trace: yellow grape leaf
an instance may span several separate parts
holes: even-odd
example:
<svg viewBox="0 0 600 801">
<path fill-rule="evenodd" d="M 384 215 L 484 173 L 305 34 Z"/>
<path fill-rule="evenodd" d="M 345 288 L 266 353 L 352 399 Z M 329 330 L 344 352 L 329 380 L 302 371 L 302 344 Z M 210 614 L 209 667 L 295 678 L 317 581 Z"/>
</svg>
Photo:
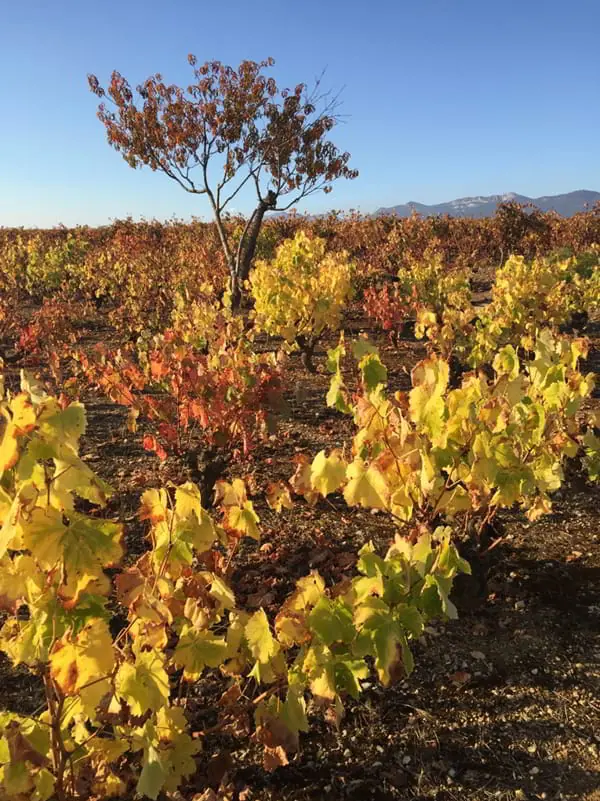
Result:
<svg viewBox="0 0 600 801">
<path fill-rule="evenodd" d="M 396 517 L 407 522 L 411 520 L 414 509 L 414 502 L 406 487 L 401 487 L 394 491 L 391 497 L 391 512 Z"/>
<path fill-rule="evenodd" d="M 262 607 L 250 617 L 245 626 L 245 634 L 250 652 L 254 659 L 264 664 L 268 663 L 279 651 L 279 646 L 271 632 L 267 617 Z"/>
<path fill-rule="evenodd" d="M 164 708 L 157 714 L 157 727 L 148 728 L 142 770 L 136 787 L 137 795 L 157 799 L 162 789 L 168 796 L 176 792 L 184 778 L 194 773 L 197 768 L 194 757 L 201 747 L 201 743 L 193 740 L 185 730 L 173 730 L 166 718 L 172 710 Z"/>
<path fill-rule="evenodd" d="M 471 510 L 472 506 L 471 499 L 466 489 L 459 485 L 451 490 L 444 491 L 437 503 L 436 507 L 438 512 L 443 512 L 448 515 L 452 516 L 458 513 Z"/>
<path fill-rule="evenodd" d="M 32 666 L 37 662 L 48 660 L 47 647 L 52 638 L 52 633 L 49 629 L 47 620 L 38 614 L 33 616 L 28 622 L 21 621 L 14 617 L 9 617 L 0 630 L 0 649 L 5 652 L 14 665 L 22 663 Z"/>
<path fill-rule="evenodd" d="M 75 453 L 70 453 L 64 448 L 60 450 L 60 458 L 55 458 L 55 475 L 50 489 L 52 502 L 64 509 L 69 510 L 73 508 L 72 493 L 93 503 L 104 506 L 108 497 L 112 494 L 112 488 L 95 474 Z"/>
<path fill-rule="evenodd" d="M 166 767 L 163 763 L 157 744 L 150 744 L 144 750 L 144 755 L 143 766 L 136 787 L 137 796 L 148 797 L 155 801 L 165 784 L 168 775 Z"/>
<path fill-rule="evenodd" d="M 88 733 L 86 745 L 86 749 L 94 760 L 96 757 L 99 761 L 109 763 L 114 762 L 129 750 L 130 744 L 126 738 L 115 740 L 107 738 L 90 738 Z"/>
<path fill-rule="evenodd" d="M 206 510 L 201 509 L 198 519 L 194 514 L 189 522 L 192 537 L 191 542 L 196 551 L 200 554 L 210 550 L 217 536 L 217 531 L 212 519 Z"/>
<path fill-rule="evenodd" d="M 325 582 L 317 571 L 313 571 L 310 575 L 299 579 L 296 584 L 296 589 L 288 598 L 277 615 L 275 622 L 275 628 L 278 640 L 285 646 L 289 647 L 294 644 L 299 644 L 309 640 L 311 636 L 308 628 L 307 613 L 322 597 L 325 589 Z"/>
<path fill-rule="evenodd" d="M 329 408 L 334 408 L 343 413 L 351 413 L 351 407 L 348 403 L 348 394 L 340 371 L 331 377 L 330 386 L 326 396 L 326 403 Z"/>
<path fill-rule="evenodd" d="M 17 436 L 20 436 L 31 431 L 36 427 L 37 419 L 36 412 L 27 393 L 20 393 L 13 398 L 9 405 L 10 416 L 4 412 L 8 419 L 10 419 L 17 432 Z"/>
<path fill-rule="evenodd" d="M 174 663 L 179 667 L 184 667 L 184 680 L 193 681 L 198 679 L 205 667 L 215 668 L 220 666 L 224 661 L 228 653 L 228 645 L 225 639 L 217 636 L 210 631 L 204 630 L 198 630 L 188 624 L 184 624 L 174 654 Z"/>
<path fill-rule="evenodd" d="M 41 381 L 36 377 L 34 373 L 24 369 L 20 369 L 20 388 L 22 392 L 27 394 L 31 399 L 34 405 L 39 405 L 48 399 L 48 396 Z"/>
<path fill-rule="evenodd" d="M 43 594 L 45 588 L 46 576 L 40 572 L 32 556 L 24 553 L 13 558 L 5 555 L 0 561 L 0 609 L 15 612 L 17 607 L 21 602 L 25 601 L 35 604 L 36 600 Z"/>
<path fill-rule="evenodd" d="M 187 552 L 190 560 L 192 556 L 190 548 L 195 548 L 198 553 L 203 553 L 209 550 L 217 537 L 217 532 L 212 519 L 206 510 L 202 508 L 200 492 L 197 486 L 190 481 L 176 488 L 175 510 L 173 516 L 167 511 L 168 520 L 160 520 L 155 526 L 155 534 L 156 542 L 166 549 L 172 548 L 173 543 L 178 543 L 183 550 Z M 177 522 L 173 528 L 173 518 Z"/>
<path fill-rule="evenodd" d="M 45 439 L 55 441 L 61 444 L 70 446 L 74 451 L 77 449 L 79 440 L 86 430 L 86 415 L 83 403 L 73 402 L 63 410 L 54 398 L 48 398 L 45 403 L 44 410 L 40 417 L 40 432 Z"/>
<path fill-rule="evenodd" d="M 403 650 L 402 646 L 406 644 L 406 639 L 401 627 L 389 608 L 381 598 L 370 597 L 364 600 L 355 614 L 355 623 L 360 632 L 357 642 L 357 654 L 363 656 L 369 654 L 375 658 L 375 666 L 380 680 L 384 686 L 388 687 L 398 672 L 398 667 L 403 661 Z"/>
<path fill-rule="evenodd" d="M 26 591 L 26 578 L 24 574 L 16 568 L 15 561 L 10 556 L 6 555 L 0 559 L 0 609 L 14 613 L 25 597 Z"/>
<path fill-rule="evenodd" d="M 318 571 L 312 571 L 310 575 L 300 578 L 296 583 L 296 589 L 284 604 L 287 609 L 302 610 L 313 606 L 319 601 L 325 590 L 325 583 Z"/>
<path fill-rule="evenodd" d="M 28 798 L 35 785 L 32 772 L 24 761 L 11 763 L 8 759 L 7 764 L 3 767 L 0 776 L 2 780 L 2 789 L 7 798 L 14 799 Z"/>
<path fill-rule="evenodd" d="M 413 386 L 409 396 L 410 415 L 412 421 L 416 423 L 426 431 L 433 440 L 437 440 L 442 434 L 446 409 L 444 399 L 444 394 L 448 385 L 449 373 L 448 363 L 434 355 L 418 363 L 411 373 Z"/>
<path fill-rule="evenodd" d="M 363 460 L 357 457 L 348 467 L 346 474 L 349 480 L 344 490 L 344 497 L 349 506 L 359 505 L 365 508 L 380 509 L 388 508 L 390 492 L 385 478 L 375 465 L 367 466 Z"/>
<path fill-rule="evenodd" d="M 232 483 L 221 480 L 217 481 L 215 485 L 215 504 L 219 504 L 225 507 L 234 506 L 243 506 L 247 498 L 246 488 L 244 482 L 240 479 L 234 479 Z"/>
<path fill-rule="evenodd" d="M 346 462 L 341 458 L 339 450 L 334 450 L 328 458 L 322 449 L 313 460 L 311 468 L 311 487 L 316 490 L 324 497 L 340 488 L 346 477 Z"/>
<path fill-rule="evenodd" d="M 18 492 L 12 500 L 9 507 L 4 505 L 2 525 L 0 529 L 0 556 L 4 555 L 8 547 L 14 550 L 24 550 L 26 547 L 23 540 L 23 523 L 31 513 L 40 499 L 40 491 L 35 481 L 25 481 L 20 484 Z M 5 500 L 9 500 L 8 495 Z M 4 500 L 3 496 L 0 500 Z"/>
<path fill-rule="evenodd" d="M 130 407 L 127 415 L 126 422 L 126 426 L 128 431 L 132 433 L 136 433 L 138 428 L 137 421 L 140 413 L 138 409 L 134 407 Z"/>
<path fill-rule="evenodd" d="M 0 477 L 4 471 L 12 468 L 16 464 L 18 457 L 18 438 L 32 431 L 37 426 L 37 418 L 35 410 L 28 395 L 20 392 L 8 405 L 0 404 L 0 411 L 7 421 L 0 444 Z"/>
<path fill-rule="evenodd" d="M 13 497 L 4 489 L 0 485 L 0 527 L 2 526 L 9 515 L 13 506 Z"/>
<path fill-rule="evenodd" d="M 101 619 L 93 619 L 87 623 L 77 635 L 67 634 L 55 643 L 50 654 L 50 671 L 53 679 L 65 695 L 74 695 L 91 682 L 106 676 L 113 670 L 114 660 L 112 639 L 107 623 Z"/>
<path fill-rule="evenodd" d="M 519 358 L 513 346 L 508 344 L 496 354 L 493 361 L 493 368 L 497 375 L 506 375 L 510 381 L 514 380 L 518 377 L 520 369 Z"/>
<path fill-rule="evenodd" d="M 49 766 L 50 739 L 48 731 L 39 720 L 26 720 L 11 712 L 0 713 L 0 762 L 5 765 L 28 762 L 28 768 Z"/>
<path fill-rule="evenodd" d="M 90 518 L 77 513 L 71 513 L 68 525 L 64 523 L 62 512 L 49 506 L 47 509 L 34 509 L 28 521 L 23 523 L 23 535 L 25 546 L 43 568 L 52 569 L 62 566 L 65 578 L 63 596 L 73 598 L 91 582 L 102 577 L 104 568 L 112 566 L 120 560 L 123 552 L 120 543 L 122 532 L 121 526 L 106 520 Z"/>
<path fill-rule="evenodd" d="M 246 500 L 242 506 L 226 506 L 226 514 L 224 524 L 226 528 L 235 532 L 252 538 L 256 540 L 260 540 L 260 532 L 256 524 L 261 520 L 255 511 L 251 501 Z"/>
<path fill-rule="evenodd" d="M 318 641 L 308 649 L 304 658 L 302 669 L 308 677 L 310 689 L 316 701 L 322 704 L 334 701 L 337 695 L 335 677 L 334 659 L 331 650 Z"/>
<path fill-rule="evenodd" d="M 194 514 L 199 520 L 202 512 L 201 496 L 200 491 L 197 485 L 191 482 L 187 482 L 177 487 L 175 494 L 175 511 L 180 518 L 187 518 Z"/>
<path fill-rule="evenodd" d="M 379 384 L 385 384 L 387 381 L 387 370 L 385 366 L 381 361 L 377 352 L 369 353 L 362 358 L 359 363 L 359 368 L 362 374 L 362 380 L 368 393 L 375 390 Z"/>
<path fill-rule="evenodd" d="M 154 650 L 137 652 L 134 664 L 125 661 L 120 667 L 116 675 L 115 684 L 117 698 L 127 703 L 133 716 L 141 716 L 149 710 L 156 711 L 167 704 L 170 694 L 169 679 L 164 665 L 165 661 L 163 656 Z"/>
<path fill-rule="evenodd" d="M 211 588 L 209 594 L 219 602 L 224 610 L 235 608 L 236 604 L 234 592 L 224 580 L 215 574 L 209 574 L 211 578 Z"/>
<path fill-rule="evenodd" d="M 126 792 L 127 786 L 123 780 L 113 773 L 107 773 L 104 778 L 94 781 L 91 788 L 94 795 L 103 798 L 123 798 Z"/>
<path fill-rule="evenodd" d="M 53 797 L 55 788 L 56 779 L 49 770 L 42 768 L 36 774 L 34 780 L 35 786 L 35 790 L 31 797 L 31 801 L 47 801 Z"/>
<path fill-rule="evenodd" d="M 550 513 L 552 509 L 552 504 L 550 500 L 547 496 L 538 496 L 532 505 L 527 509 L 526 513 L 527 519 L 533 522 L 545 515 Z"/>
<path fill-rule="evenodd" d="M 9 423 L 5 428 L 0 447 L 0 475 L 7 470 L 11 469 L 16 463 L 18 459 L 18 452 L 17 431 L 13 424 Z"/>
<path fill-rule="evenodd" d="M 168 495 L 165 489 L 149 489 L 142 494 L 139 516 L 141 520 L 150 520 L 154 526 L 158 523 L 167 519 L 168 511 Z"/>
<path fill-rule="evenodd" d="M 167 778 L 165 782 L 165 790 L 174 793 L 181 783 L 182 778 L 195 772 L 197 768 L 193 756 L 201 750 L 201 742 L 192 740 L 188 733 L 188 723 L 184 711 L 179 707 L 172 707 L 164 706 L 157 712 L 157 727 L 160 733 L 163 759 L 163 763 L 167 769 Z"/>
</svg>

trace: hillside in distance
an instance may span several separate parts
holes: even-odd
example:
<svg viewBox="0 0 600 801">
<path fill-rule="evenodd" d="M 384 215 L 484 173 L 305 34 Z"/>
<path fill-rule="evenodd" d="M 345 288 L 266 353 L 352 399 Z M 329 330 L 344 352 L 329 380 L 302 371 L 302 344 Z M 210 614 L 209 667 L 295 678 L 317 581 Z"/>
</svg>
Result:
<svg viewBox="0 0 600 801">
<path fill-rule="evenodd" d="M 391 207 L 383 207 L 374 212 L 376 216 L 395 214 L 402 217 L 409 217 L 413 212 L 417 212 L 423 216 L 448 215 L 455 217 L 464 217 L 481 218 L 493 215 L 501 202 L 512 201 L 522 204 L 533 204 L 542 211 L 554 211 L 563 216 L 568 217 L 591 208 L 600 200 L 600 192 L 589 190 L 578 190 L 569 193 L 533 198 L 514 193 L 510 193 L 499 195 L 466 197 L 439 204 L 429 205 L 415 202 L 411 202 Z"/>
</svg>

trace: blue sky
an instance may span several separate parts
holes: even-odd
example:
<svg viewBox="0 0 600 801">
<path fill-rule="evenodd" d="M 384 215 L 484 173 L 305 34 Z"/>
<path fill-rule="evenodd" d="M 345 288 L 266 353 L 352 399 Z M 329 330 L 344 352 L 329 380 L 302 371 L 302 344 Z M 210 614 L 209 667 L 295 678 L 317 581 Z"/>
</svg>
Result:
<svg viewBox="0 0 600 801">
<path fill-rule="evenodd" d="M 432 203 L 467 195 L 515 192 L 535 196 L 583 188 L 600 190 L 600 0 L 303 0 L 293 3 L 282 0 L 224 0 L 215 4 L 200 0 L 104 0 L 95 4 L 78 0 L 3 0 L 0 30 L 0 109 L 0 225 L 100 224 L 124 216 L 155 218 L 209 216 L 206 199 L 189 195 L 163 175 L 146 170 L 133 170 L 106 144 L 103 127 L 96 117 L 97 99 L 88 91 L 86 75 L 92 71 L 105 83 L 116 68 L 134 85 L 159 70 L 168 82 L 187 84 L 192 75 L 185 56 L 193 51 L 200 61 L 214 58 L 235 66 L 243 59 L 276 58 L 273 74 L 282 86 L 312 80 L 326 67 L 326 85 L 343 90 L 343 111 L 349 119 L 333 133 L 336 144 L 352 153 L 352 165 L 361 170 L 358 180 L 336 182 L 332 195 L 315 195 L 306 207 L 310 212 L 355 208 L 364 212 L 411 200 Z M 236 210 L 249 211 L 241 202 Z"/>
</svg>

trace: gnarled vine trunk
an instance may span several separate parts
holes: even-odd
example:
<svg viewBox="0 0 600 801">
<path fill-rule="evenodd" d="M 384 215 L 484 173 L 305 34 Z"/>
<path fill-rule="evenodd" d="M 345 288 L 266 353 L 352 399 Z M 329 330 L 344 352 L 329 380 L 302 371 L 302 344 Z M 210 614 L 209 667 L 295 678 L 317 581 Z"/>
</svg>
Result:
<svg viewBox="0 0 600 801">
<path fill-rule="evenodd" d="M 249 220 L 246 228 L 243 233 L 231 276 L 231 285 L 232 307 L 235 311 L 240 307 L 243 294 L 243 285 L 249 276 L 252 263 L 256 250 L 259 235 L 265 213 L 276 206 L 276 197 L 273 192 L 269 192 L 266 199 L 261 199 Z"/>
</svg>

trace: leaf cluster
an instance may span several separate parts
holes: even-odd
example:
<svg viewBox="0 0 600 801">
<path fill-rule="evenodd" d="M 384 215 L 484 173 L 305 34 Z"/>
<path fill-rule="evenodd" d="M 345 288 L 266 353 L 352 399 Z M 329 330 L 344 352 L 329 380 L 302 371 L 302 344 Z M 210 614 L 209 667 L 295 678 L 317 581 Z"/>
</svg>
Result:
<svg viewBox="0 0 600 801">
<path fill-rule="evenodd" d="M 588 353 L 586 340 L 555 337 L 548 328 L 541 330 L 531 344 L 532 358 L 522 366 L 516 351 L 510 344 L 499 350 L 493 361 L 493 379 L 482 372 L 465 374 L 459 387 L 450 390 L 448 362 L 434 354 L 417 365 L 412 372 L 412 390 L 389 395 L 385 390 L 387 373 L 373 349 L 355 348 L 362 377 L 362 392 L 353 398 L 345 383 L 341 367 L 345 349 L 343 342 L 330 355 L 330 366 L 334 372 L 326 402 L 340 411 L 352 414 L 357 428 L 352 444 L 352 458 L 349 462 L 336 452 L 327 457 L 323 451 L 313 462 L 306 491 L 325 495 L 342 488 L 347 504 L 387 510 L 401 524 L 415 520 L 430 526 L 444 520 L 461 519 L 465 525 L 472 517 L 488 523 L 499 508 L 520 505 L 531 520 L 551 510 L 550 495 L 562 485 L 564 459 L 578 453 L 587 444 L 591 460 L 597 443 L 591 430 L 584 434 L 576 414 L 594 389 L 594 374 L 583 375 L 578 369 L 578 361 Z"/>
<path fill-rule="evenodd" d="M 324 331 L 336 331 L 340 328 L 342 314 L 352 293 L 353 266 L 344 252 L 337 253 L 327 252 L 325 239 L 311 238 L 303 231 L 298 231 L 294 237 L 280 244 L 273 260 L 258 260 L 250 277 L 251 292 L 254 302 L 254 321 L 257 329 L 274 336 L 279 336 L 291 344 L 304 340 L 313 345 Z"/>
<path fill-rule="evenodd" d="M 253 738 L 263 746 L 266 769 L 284 765 L 309 726 L 308 703 L 311 697 L 329 720 L 340 720 L 345 696 L 357 697 L 373 665 L 384 686 L 413 670 L 410 641 L 419 637 L 430 617 L 456 614 L 448 597 L 454 576 L 469 567 L 458 557 L 446 528 L 421 536 L 413 545 L 398 537 L 383 558 L 368 544 L 360 551 L 355 577 L 329 589 L 316 571 L 299 581 L 272 621 L 262 608 L 250 613 L 239 606 L 228 578 L 231 557 L 242 537 L 260 538 L 259 519 L 242 481 L 220 482 L 215 493 L 221 520 L 205 511 L 197 486 L 189 482 L 178 487 L 150 489 L 142 494 L 139 517 L 148 524 L 148 549 L 133 565 L 123 567 L 122 526 L 97 514 L 79 512 L 77 498 L 101 508 L 111 491 L 78 456 L 78 443 L 87 422 L 81 404 L 60 404 L 25 375 L 20 394 L 3 396 L 0 410 L 5 420 L 0 448 L 0 605 L 5 617 L 0 633 L 0 648 L 15 665 L 24 665 L 42 679 L 46 708 L 30 717 L 5 712 L 0 715 L 0 793 L 8 799 L 63 800 L 90 795 L 101 798 L 172 793 L 196 771 L 203 733 L 192 733 L 180 700 L 207 671 L 218 669 L 228 684 L 218 704 L 219 730 Z M 270 493 L 269 503 L 281 506 L 282 493 Z M 246 693 L 249 685 L 261 690 L 254 698 Z"/>
</svg>

